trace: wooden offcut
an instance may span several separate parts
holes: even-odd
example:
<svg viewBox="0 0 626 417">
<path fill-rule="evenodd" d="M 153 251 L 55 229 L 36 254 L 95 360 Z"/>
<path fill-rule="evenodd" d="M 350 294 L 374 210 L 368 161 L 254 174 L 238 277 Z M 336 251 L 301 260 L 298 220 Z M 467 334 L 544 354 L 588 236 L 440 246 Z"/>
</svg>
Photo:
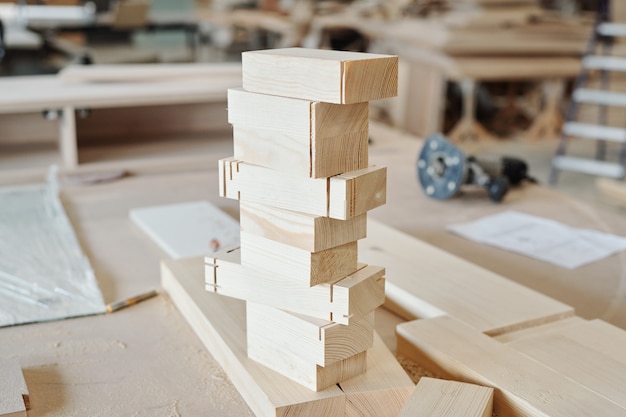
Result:
<svg viewBox="0 0 626 417">
<path fill-rule="evenodd" d="M 445 380 L 426 377 L 422 377 L 401 413 L 398 417 L 491 417 L 493 405 L 493 389 L 488 387 L 454 381 Z"/>
<path fill-rule="evenodd" d="M 385 268 L 363 265 L 354 273 L 333 283 L 320 284 L 310 287 L 296 283 L 289 279 L 274 274 L 248 268 L 241 265 L 239 249 L 220 253 L 206 259 L 206 290 L 239 299 L 272 306 L 292 312 L 332 321 L 343 324 L 349 324 L 354 320 L 367 314 L 382 304 L 385 298 Z"/>
<path fill-rule="evenodd" d="M 349 325 L 338 324 L 330 321 L 292 313 L 269 306 L 248 302 L 247 306 L 248 352 L 253 352 L 257 346 L 274 346 L 277 351 L 281 350 L 289 352 L 289 355 L 294 355 L 309 363 L 325 367 L 360 353 L 372 347 L 374 331 L 374 311 L 363 317 L 355 320 Z M 285 355 L 277 353 L 273 359 L 278 362 L 285 360 Z"/>
<path fill-rule="evenodd" d="M 267 94 L 306 99 L 339 104 L 347 104 L 393 97 L 397 95 L 398 61 L 397 56 L 352 52 L 298 48 L 286 48 L 262 51 L 251 51 L 242 53 L 243 79 L 243 88 L 250 91 Z"/>
<path fill-rule="evenodd" d="M 241 232 L 240 236 L 241 246 L 241 264 L 249 269 L 263 271 L 267 273 L 282 277 L 293 282 L 305 286 L 312 286 L 324 283 L 334 282 L 355 272 L 358 268 L 357 256 L 358 256 L 357 242 L 353 242 L 316 252 L 312 252 L 268 239 L 251 233 Z"/>
<path fill-rule="evenodd" d="M 387 296 L 386 305 L 406 319 L 428 318 L 444 315 L 449 315 L 489 335 L 494 335 L 574 316 L 573 308 L 455 256 L 378 222 L 370 220 L 368 227 L 368 237 L 359 242 L 359 259 L 363 262 L 387 266 Z"/>
<path fill-rule="evenodd" d="M 26 417 L 29 403 L 29 393 L 24 378 L 20 364 L 16 360 L 0 359 L 0 416 L 5 417 Z"/>
<path fill-rule="evenodd" d="M 219 176 L 220 196 L 247 202 L 264 204 L 277 208 L 295 211 L 318 216 L 327 216 L 335 219 L 346 220 L 360 215 L 385 203 L 386 199 L 386 167 L 376 166 L 328 178 L 312 178 L 289 176 L 274 170 L 240 161 L 233 158 L 226 158 L 219 161 Z"/>
<path fill-rule="evenodd" d="M 311 252 L 316 252 L 353 242 L 366 237 L 367 225 L 367 214 L 362 214 L 347 220 L 338 220 L 323 216 L 317 216 L 293 211 L 278 209 L 266 205 L 251 203 L 240 202 L 240 218 L 241 232 L 250 233 L 275 241 Z"/>
<path fill-rule="evenodd" d="M 497 415 L 503 417 L 535 417 L 544 416 L 557 417 L 626 415 L 626 409 L 607 399 L 523 354 L 511 347 L 497 341 L 469 326 L 448 316 L 419 320 L 399 325 L 397 329 L 398 335 L 397 353 L 421 365 L 438 371 L 454 379 L 496 388 L 494 399 L 494 410 Z"/>
</svg>

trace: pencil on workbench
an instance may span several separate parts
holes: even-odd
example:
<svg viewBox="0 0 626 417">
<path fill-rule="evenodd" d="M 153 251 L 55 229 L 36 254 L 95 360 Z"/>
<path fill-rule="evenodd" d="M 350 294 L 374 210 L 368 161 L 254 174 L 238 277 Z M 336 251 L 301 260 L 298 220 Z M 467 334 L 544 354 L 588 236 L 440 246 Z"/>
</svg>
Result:
<svg viewBox="0 0 626 417">
<path fill-rule="evenodd" d="M 140 295 L 123 300 L 112 303 L 106 305 L 106 309 L 107 313 L 112 313 L 119 310 L 136 304 L 140 302 L 151 298 L 159 294 L 155 289 Z"/>
</svg>

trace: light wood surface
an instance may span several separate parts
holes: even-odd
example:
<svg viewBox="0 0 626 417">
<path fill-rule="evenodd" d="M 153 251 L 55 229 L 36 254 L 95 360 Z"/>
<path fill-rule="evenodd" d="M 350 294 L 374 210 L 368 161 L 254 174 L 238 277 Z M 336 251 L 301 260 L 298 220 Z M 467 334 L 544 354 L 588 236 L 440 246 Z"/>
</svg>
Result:
<svg viewBox="0 0 626 417">
<path fill-rule="evenodd" d="M 447 253 L 382 224 L 370 220 L 368 227 L 368 237 L 360 242 L 360 261 L 387 266 L 387 306 L 408 319 L 417 317 L 424 318 L 449 315 L 489 335 L 494 335 L 567 317 L 574 315 L 573 308 Z"/>
<path fill-rule="evenodd" d="M 398 353 L 425 366 L 434 366 L 453 378 L 468 382 L 489 386 L 495 388 L 494 411 L 499 416 L 506 417 L 511 416 L 536 417 L 540 416 L 563 417 L 602 415 L 625 415 L 626 409 L 599 395 L 526 356 L 518 351 L 489 337 L 462 323 L 448 317 L 440 317 L 432 319 L 418 320 L 398 326 Z"/>
<path fill-rule="evenodd" d="M 248 268 L 241 265 L 239 249 L 228 252 L 217 253 L 214 257 L 208 257 L 205 272 L 207 290 L 227 296 L 272 306 L 293 312 L 348 325 L 353 319 L 364 316 L 382 304 L 384 300 L 384 268 L 364 265 L 354 273 L 335 282 L 320 284 L 311 287 L 295 282 L 288 277 Z M 255 285 L 259 281 L 263 281 L 263 286 Z"/>
<path fill-rule="evenodd" d="M 242 53 L 243 79 L 243 87 L 247 90 L 262 93 L 330 103 L 345 104 L 364 102 L 397 96 L 398 57 L 392 56 L 339 51 L 298 48 L 285 48 L 265 51 L 250 51 Z"/>
<path fill-rule="evenodd" d="M 422 377 L 401 413 L 398 417 L 491 417 L 493 405 L 493 389 L 488 387 L 454 381 L 443 380 L 426 377 Z"/>
<path fill-rule="evenodd" d="M 240 202 L 240 224 L 242 233 L 252 233 L 279 242 L 311 252 L 317 252 L 361 239 L 366 236 L 367 222 L 367 214 L 356 216 L 348 220 L 338 220 L 323 216 L 317 216 L 286 210 L 277 209 L 266 205 Z"/>
<path fill-rule="evenodd" d="M 357 258 L 358 254 L 357 242 L 351 242 L 317 252 L 312 252 L 261 237 L 251 233 L 241 232 L 241 265 L 252 270 L 257 270 L 283 277 L 287 280 L 291 280 L 294 285 L 311 286 L 326 283 L 331 283 L 341 279 L 355 272 L 358 268 Z"/>
<path fill-rule="evenodd" d="M 28 396 L 29 397 L 28 391 L 19 362 L 15 360 L 5 359 L 0 359 L 0 416 L 7 417 L 27 417 Z"/>
</svg>

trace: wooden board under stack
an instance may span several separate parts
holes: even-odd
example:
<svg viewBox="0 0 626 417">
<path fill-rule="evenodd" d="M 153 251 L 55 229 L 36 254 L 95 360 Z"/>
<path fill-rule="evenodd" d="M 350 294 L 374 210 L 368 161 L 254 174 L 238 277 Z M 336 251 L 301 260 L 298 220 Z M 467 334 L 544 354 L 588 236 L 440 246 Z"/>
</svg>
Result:
<svg viewBox="0 0 626 417">
<path fill-rule="evenodd" d="M 245 345 L 239 340 L 227 347 L 206 343 L 210 349 L 237 351 L 235 368 L 231 357 L 221 362 L 253 411 L 259 415 L 397 415 L 414 386 L 374 331 L 374 310 L 384 302 L 384 268 L 357 262 L 357 240 L 365 236 L 366 212 L 386 202 L 386 168 L 368 166 L 367 149 L 368 127 L 368 101 L 397 95 L 397 57 L 393 56 L 292 48 L 279 50 L 247 52 L 243 53 L 243 89 L 229 89 L 229 121 L 233 126 L 235 156 L 220 161 L 220 195 L 241 201 L 241 247 L 229 249 L 205 259 L 205 290 L 245 301 L 246 321 L 235 325 L 245 333 Z M 171 265 L 164 269 L 164 284 L 183 313 L 192 310 L 186 304 L 201 302 Z M 214 332 L 212 322 L 222 320 L 207 313 L 195 330 L 199 333 Z M 321 408 L 312 412 L 313 402 Z M 286 393 L 277 401 L 277 393 Z"/>
</svg>

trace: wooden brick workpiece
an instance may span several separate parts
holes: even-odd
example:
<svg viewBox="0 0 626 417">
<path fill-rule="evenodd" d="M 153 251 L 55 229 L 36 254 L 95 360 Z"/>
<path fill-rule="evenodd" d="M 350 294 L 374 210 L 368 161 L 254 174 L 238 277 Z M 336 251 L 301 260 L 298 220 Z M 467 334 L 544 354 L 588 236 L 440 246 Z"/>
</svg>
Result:
<svg viewBox="0 0 626 417">
<path fill-rule="evenodd" d="M 413 393 L 407 402 L 399 417 L 491 417 L 493 405 L 493 389 L 488 387 L 454 381 L 422 377 L 419 381 Z"/>
<path fill-rule="evenodd" d="M 513 348 L 479 332 L 469 326 L 449 317 L 444 316 L 431 319 L 418 320 L 402 324 L 397 327 L 398 341 L 397 353 L 421 365 L 430 367 L 446 374 L 451 378 L 492 387 L 496 389 L 494 400 L 494 410 L 499 417 L 577 417 L 600 416 L 626 416 L 626 409 L 525 355 Z"/>
<path fill-rule="evenodd" d="M 242 56 L 243 70 L 243 89 L 261 93 L 343 104 L 362 102 L 392 97 L 397 95 L 398 81 L 398 56 L 393 56 L 364 53 L 298 48 L 273 49 L 272 50 L 243 52 Z"/>
<path fill-rule="evenodd" d="M 355 272 L 358 268 L 357 257 L 358 253 L 357 242 L 352 242 L 317 252 L 312 252 L 274 241 L 246 232 L 241 232 L 241 264 L 246 267 L 255 270 L 263 271 L 292 280 L 294 283 L 311 286 L 329 282 L 334 282 Z"/>
<path fill-rule="evenodd" d="M 16 360 L 0 359 L 0 416 L 5 417 L 26 417 L 29 406 L 29 394 L 20 365 Z"/>
<path fill-rule="evenodd" d="M 331 284 L 327 283 L 310 287 L 296 283 L 287 278 L 244 267 L 240 262 L 240 250 L 219 252 L 213 257 L 206 257 L 206 290 L 227 296 L 272 306 L 293 312 L 343 324 L 350 324 L 353 320 L 368 314 L 384 302 L 385 294 L 384 289 L 385 283 L 384 268 L 364 265 L 356 272 Z"/>
<path fill-rule="evenodd" d="M 369 108 L 367 103 L 344 105 L 317 102 L 248 92 L 240 89 L 230 89 L 228 93 L 228 120 L 233 126 L 234 157 L 247 162 L 263 166 L 282 172 L 304 177 L 321 178 L 368 167 L 368 126 Z"/>
<path fill-rule="evenodd" d="M 386 168 L 375 166 L 327 178 L 312 178 L 288 176 L 274 170 L 229 158 L 219 160 L 219 176 L 220 196 L 247 202 L 266 204 L 276 208 L 301 212 L 318 216 L 326 216 L 344 221 L 350 219 L 386 203 Z"/>
<path fill-rule="evenodd" d="M 248 352 L 253 351 L 256 345 L 272 346 L 279 350 L 286 350 L 311 362 L 324 367 L 362 352 L 372 347 L 374 330 L 374 311 L 355 320 L 348 326 L 329 321 L 292 313 L 269 306 L 247 302 Z M 279 360 L 284 361 L 282 356 Z"/>
<path fill-rule="evenodd" d="M 325 216 L 318 216 L 274 208 L 270 206 L 260 204 L 240 202 L 240 218 L 241 232 L 250 233 L 281 243 L 312 252 L 316 252 L 359 240 L 366 237 L 367 223 L 367 215 L 363 214 L 347 220 L 332 219 Z"/>
</svg>

